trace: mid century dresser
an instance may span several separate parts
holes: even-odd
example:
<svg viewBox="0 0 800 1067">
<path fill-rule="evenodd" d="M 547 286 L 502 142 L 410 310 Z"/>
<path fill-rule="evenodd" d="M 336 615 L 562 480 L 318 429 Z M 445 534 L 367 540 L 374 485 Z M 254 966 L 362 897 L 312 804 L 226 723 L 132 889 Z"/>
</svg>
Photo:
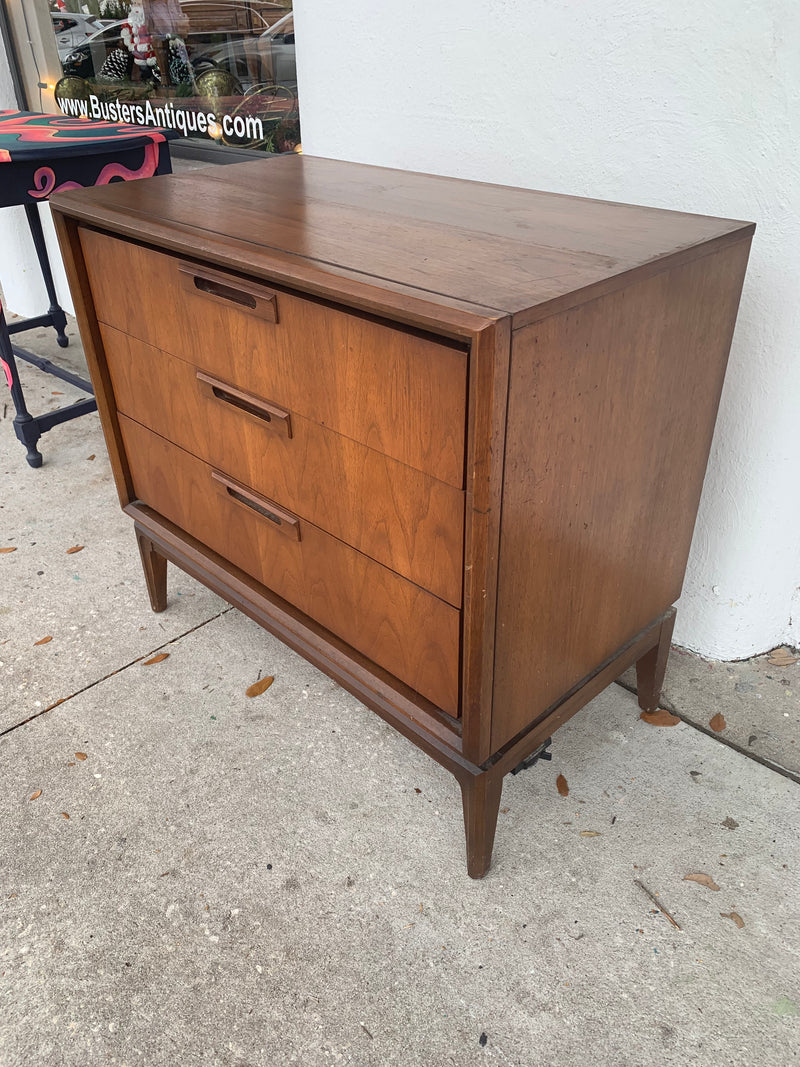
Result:
<svg viewBox="0 0 800 1067">
<path fill-rule="evenodd" d="M 56 195 L 52 203 L 122 506 L 133 520 L 153 610 L 165 609 L 167 560 L 188 571 L 312 661 L 453 773 L 462 789 L 469 875 L 481 878 L 489 867 L 504 775 L 537 750 L 549 734 L 635 663 L 640 706 L 657 707 L 752 236 L 752 224 L 292 155 Z"/>
</svg>

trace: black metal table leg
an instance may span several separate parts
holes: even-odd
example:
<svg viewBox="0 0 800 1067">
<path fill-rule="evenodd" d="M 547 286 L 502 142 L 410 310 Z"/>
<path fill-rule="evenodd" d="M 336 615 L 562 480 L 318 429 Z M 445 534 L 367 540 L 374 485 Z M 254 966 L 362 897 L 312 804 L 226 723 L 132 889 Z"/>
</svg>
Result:
<svg viewBox="0 0 800 1067">
<path fill-rule="evenodd" d="M 43 458 L 37 447 L 38 440 L 43 434 L 55 426 L 96 410 L 97 406 L 91 383 L 67 370 L 56 366 L 46 359 L 11 345 L 3 310 L 0 306 L 0 358 L 15 408 L 14 428 L 16 435 L 26 449 L 26 459 L 30 466 L 36 468 L 41 467 Z M 65 407 L 33 417 L 27 409 L 17 369 L 16 359 L 22 359 L 42 370 L 91 394 Z"/>
<path fill-rule="evenodd" d="M 68 347 L 69 341 L 65 333 L 67 321 L 65 313 L 58 303 L 56 292 L 37 203 L 27 202 L 24 207 L 50 305 L 47 314 L 22 320 L 7 326 L 8 333 L 13 334 L 32 329 L 38 326 L 51 326 L 56 330 L 58 346 Z"/>
<path fill-rule="evenodd" d="M 3 311 L 0 307 L 0 357 L 15 408 L 14 429 L 17 437 L 26 448 L 26 459 L 30 466 L 36 468 L 42 465 L 42 456 L 36 447 L 41 431 L 36 420 L 27 409 Z"/>
<path fill-rule="evenodd" d="M 38 203 L 26 203 L 24 207 L 37 255 L 50 304 L 48 312 L 51 317 L 51 323 L 57 334 L 57 342 L 60 347 L 67 347 L 69 342 L 65 332 L 67 321 L 65 313 L 58 303 L 55 287 L 41 223 Z"/>
</svg>

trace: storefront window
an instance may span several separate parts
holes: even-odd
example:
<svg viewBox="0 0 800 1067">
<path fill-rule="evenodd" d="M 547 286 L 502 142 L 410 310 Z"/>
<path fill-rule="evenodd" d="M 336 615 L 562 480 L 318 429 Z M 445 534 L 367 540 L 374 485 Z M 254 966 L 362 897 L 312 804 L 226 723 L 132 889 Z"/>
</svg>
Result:
<svg viewBox="0 0 800 1067">
<path fill-rule="evenodd" d="M 195 141 L 276 153 L 300 150 L 300 136 L 292 0 L 275 3 L 253 0 L 51 0 L 51 15 L 62 74 L 54 89 L 56 104 L 64 114 L 150 126 L 167 126 Z"/>
</svg>

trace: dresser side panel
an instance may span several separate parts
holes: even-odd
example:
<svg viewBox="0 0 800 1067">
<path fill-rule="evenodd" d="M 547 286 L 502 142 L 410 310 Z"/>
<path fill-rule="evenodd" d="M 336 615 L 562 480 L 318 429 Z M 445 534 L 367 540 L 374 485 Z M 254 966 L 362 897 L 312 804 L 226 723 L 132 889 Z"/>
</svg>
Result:
<svg viewBox="0 0 800 1067">
<path fill-rule="evenodd" d="M 492 747 L 495 752 L 541 716 L 679 598 L 708 457 L 750 244 L 746 240 L 515 332 L 512 347 L 500 552 L 493 710 Z"/>
</svg>

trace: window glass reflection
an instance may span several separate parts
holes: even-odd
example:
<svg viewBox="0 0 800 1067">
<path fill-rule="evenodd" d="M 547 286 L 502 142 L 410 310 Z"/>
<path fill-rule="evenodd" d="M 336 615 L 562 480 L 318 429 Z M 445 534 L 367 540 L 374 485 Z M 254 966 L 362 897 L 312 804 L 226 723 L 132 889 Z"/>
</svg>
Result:
<svg viewBox="0 0 800 1067">
<path fill-rule="evenodd" d="M 66 114 L 143 125 L 171 127 L 190 139 L 275 153 L 301 150 L 293 16 L 290 0 L 272 3 L 264 0 L 80 0 L 52 0 L 51 16 L 63 74 L 54 91 L 59 109 Z M 81 12 L 67 10 L 68 6 L 81 7 Z"/>
</svg>

